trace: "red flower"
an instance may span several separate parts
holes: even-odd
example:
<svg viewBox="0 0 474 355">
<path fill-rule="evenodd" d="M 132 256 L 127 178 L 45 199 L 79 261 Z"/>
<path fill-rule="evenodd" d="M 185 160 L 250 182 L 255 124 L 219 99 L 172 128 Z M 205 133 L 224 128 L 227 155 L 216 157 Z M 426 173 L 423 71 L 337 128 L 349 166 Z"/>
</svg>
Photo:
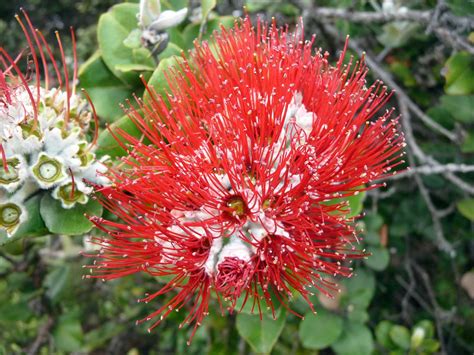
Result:
<svg viewBox="0 0 474 355">
<path fill-rule="evenodd" d="M 366 69 L 362 61 L 355 64 L 343 64 L 344 51 L 335 67 L 328 63 L 328 54 L 313 53 L 313 41 L 306 42 L 284 29 L 268 28 L 260 22 L 255 29 L 247 18 L 231 29 L 215 36 L 215 47 L 205 43 L 197 44 L 189 60 L 182 61 L 169 75 L 170 94 L 163 100 L 149 88 L 152 99 L 147 106 L 138 100 L 142 115 L 132 108 L 128 114 L 151 143 L 147 145 L 123 132 L 129 154 L 120 166 L 108 173 L 114 186 L 104 191 L 103 203 L 121 221 L 95 220 L 96 225 L 108 235 L 97 241 L 102 247 L 98 262 L 93 267 L 94 277 L 110 279 L 138 272 L 159 276 L 172 276 L 172 280 L 159 290 L 145 298 L 146 302 L 172 291 L 178 292 L 173 298 L 146 319 L 158 317 L 151 329 L 172 311 L 186 307 L 188 314 L 184 323 L 195 322 L 197 327 L 207 314 L 211 293 L 215 293 L 221 305 L 232 311 L 241 297 L 261 313 L 264 306 L 275 312 L 276 302 L 286 307 L 295 290 L 311 304 L 308 296 L 316 292 L 330 293 L 337 289 L 325 276 L 351 276 L 348 260 L 365 254 L 356 250 L 357 238 L 343 203 L 330 205 L 326 202 L 337 197 L 349 196 L 376 186 L 369 183 L 385 176 L 398 164 L 403 140 L 397 131 L 397 120 L 391 117 L 391 109 L 378 116 L 390 97 L 379 81 L 367 88 L 365 84 Z"/>
</svg>

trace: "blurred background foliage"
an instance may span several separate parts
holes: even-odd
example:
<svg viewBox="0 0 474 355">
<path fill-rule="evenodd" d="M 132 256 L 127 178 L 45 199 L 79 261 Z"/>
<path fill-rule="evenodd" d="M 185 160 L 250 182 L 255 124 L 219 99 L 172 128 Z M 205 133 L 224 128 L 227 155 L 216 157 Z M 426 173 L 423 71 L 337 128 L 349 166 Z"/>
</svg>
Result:
<svg viewBox="0 0 474 355">
<path fill-rule="evenodd" d="M 405 114 L 402 124 L 408 139 L 408 164 L 414 169 L 382 188 L 350 200 L 352 213 L 365 212 L 357 223 L 363 237 L 361 247 L 372 253 L 371 257 L 355 264 L 356 277 L 341 281 L 341 291 L 333 300 L 319 294 L 312 297 L 319 315 L 313 315 L 303 300 L 297 298 L 291 306 L 304 320 L 282 309 L 276 322 L 265 315 L 262 322 L 245 307 L 240 315 L 221 315 L 216 300 L 210 307 L 214 311 L 197 332 L 190 346 L 186 344 L 191 330 L 177 328 L 185 312 L 174 313 L 149 335 L 145 325 L 135 325 L 135 320 L 143 318 L 167 300 L 161 299 L 150 304 L 136 303 L 145 293 L 158 289 L 160 281 L 144 275 L 135 275 L 109 282 L 80 278 L 88 272 L 82 265 L 90 263 L 79 252 L 91 248 L 85 236 L 48 235 L 43 237 L 18 239 L 12 243 L 2 241 L 0 249 L 0 354 L 182 354 L 239 354 L 262 353 L 285 354 L 472 354 L 474 350 L 474 206 L 473 192 L 474 136 L 474 31 L 474 2 L 461 0 L 351 1 L 313 1 L 251 0 L 207 1 L 163 0 L 162 7 L 176 10 L 188 5 L 192 16 L 186 22 L 168 31 L 171 40 L 166 50 L 153 58 L 132 42 L 136 26 L 133 17 L 137 4 L 122 5 L 103 15 L 117 0 L 70 1 L 30 0 L 0 2 L 0 29 L 2 46 L 14 53 L 25 46 L 23 36 L 13 16 L 22 5 L 40 29 L 52 39 L 54 28 L 66 32 L 69 25 L 76 29 L 80 64 L 80 84 L 88 90 L 96 103 L 103 127 L 108 122 L 137 135 L 136 130 L 120 109 L 118 103 L 144 91 L 139 74 L 160 92 L 165 85 L 163 71 L 180 51 L 190 49 L 195 38 L 207 39 L 220 22 L 230 27 L 233 16 L 243 15 L 243 5 L 251 17 L 259 16 L 292 26 L 303 16 L 307 36 L 317 33 L 317 46 L 328 50 L 336 58 L 348 33 L 351 37 L 350 53 L 359 56 L 359 48 L 366 50 L 372 79 L 382 78 L 389 87 L 398 89 L 391 104 Z M 98 154 L 120 155 L 124 153 L 105 130 L 99 138 Z M 117 12 L 126 13 L 125 33 L 113 27 Z M 374 20 L 369 13 L 390 15 Z M 120 43 L 120 48 L 109 48 L 107 42 Z M 415 11 L 418 17 L 402 17 Z M 121 55 L 126 61 L 116 62 Z"/>
</svg>

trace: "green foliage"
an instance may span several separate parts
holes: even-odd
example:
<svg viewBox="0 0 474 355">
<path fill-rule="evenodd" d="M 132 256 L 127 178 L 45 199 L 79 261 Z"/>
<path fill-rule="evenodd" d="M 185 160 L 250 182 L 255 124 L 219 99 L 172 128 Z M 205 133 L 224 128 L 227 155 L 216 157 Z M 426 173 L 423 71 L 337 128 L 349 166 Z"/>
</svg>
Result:
<svg viewBox="0 0 474 355">
<path fill-rule="evenodd" d="M 390 353 L 426 354 L 432 354 L 438 352 L 440 343 L 433 338 L 434 334 L 434 328 L 432 322 L 426 320 L 422 320 L 415 325 L 411 330 L 404 326 L 395 324 L 388 321 L 381 321 L 376 327 L 375 332 L 377 344 Z"/>
<path fill-rule="evenodd" d="M 99 52 L 97 52 L 81 66 L 79 73 L 79 79 L 82 87 L 86 89 L 91 98 L 97 113 L 104 121 L 109 122 L 124 113 L 118 104 L 111 104 L 111 102 L 123 102 L 131 97 L 132 92 L 132 88 L 116 77 L 108 68 L 105 64 Z"/>
<path fill-rule="evenodd" d="M 302 344 L 305 348 L 317 350 L 326 348 L 332 345 L 341 335 L 343 331 L 343 320 L 340 316 L 322 309 L 316 314 L 310 312 L 305 315 L 303 320 L 300 324 L 299 330 L 299 334 Z"/>
<path fill-rule="evenodd" d="M 146 56 L 137 56 L 135 52 L 139 49 L 133 49 L 125 46 L 124 42 L 132 31 L 137 28 L 137 22 L 136 15 L 139 9 L 137 4 L 126 3 L 116 5 L 108 12 L 101 16 L 98 25 L 98 38 L 99 48 L 104 62 L 112 73 L 122 81 L 134 87 L 139 85 L 139 78 L 133 71 L 153 71 L 154 63 L 150 55 Z M 127 64 L 127 67 L 122 66 Z"/>
<path fill-rule="evenodd" d="M 345 324 L 343 332 L 341 336 L 332 346 L 332 347 L 336 354 L 341 355 L 367 355 L 371 354 L 374 348 L 374 343 L 372 334 L 370 330 L 365 326 L 348 322 Z"/>
<path fill-rule="evenodd" d="M 465 199 L 458 202 L 457 204 L 457 208 L 460 213 L 465 217 L 471 221 L 474 221 L 474 199 L 472 198 L 468 198 L 470 199 Z"/>
<path fill-rule="evenodd" d="M 71 209 L 63 209 L 59 200 L 54 199 L 49 195 L 44 195 L 41 200 L 40 207 L 41 216 L 45 224 L 51 233 L 62 235 L 77 235 L 89 232 L 92 228 L 93 224 L 89 221 L 88 216 L 96 216 L 102 214 L 102 206 L 98 201 L 91 199 L 86 205 L 78 205 Z"/>
<path fill-rule="evenodd" d="M 261 319 L 256 315 L 251 315 L 243 313 L 237 315 L 236 323 L 236 327 L 239 333 L 249 344 L 256 353 L 260 353 L 267 354 L 271 351 L 284 327 L 286 319 L 286 311 L 283 309 L 279 309 L 276 320 L 272 319 L 270 315 L 264 314 Z"/>
<path fill-rule="evenodd" d="M 446 80 L 445 89 L 447 94 L 452 95 L 466 95 L 474 93 L 474 60 L 473 56 L 466 52 L 458 52 L 450 57 L 446 63 L 446 75 L 445 73 Z"/>
</svg>

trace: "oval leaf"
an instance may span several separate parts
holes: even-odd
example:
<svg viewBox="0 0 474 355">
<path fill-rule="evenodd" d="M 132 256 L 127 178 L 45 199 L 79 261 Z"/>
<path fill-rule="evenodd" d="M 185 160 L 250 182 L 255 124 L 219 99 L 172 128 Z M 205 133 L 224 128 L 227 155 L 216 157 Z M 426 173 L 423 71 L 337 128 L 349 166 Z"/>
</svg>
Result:
<svg viewBox="0 0 474 355">
<path fill-rule="evenodd" d="M 121 147 L 117 140 L 123 141 L 123 139 L 117 131 L 118 128 L 126 132 L 130 135 L 138 138 L 142 136 L 142 132 L 140 130 L 130 118 L 126 115 L 120 119 L 113 124 L 107 129 L 104 130 L 99 136 L 97 144 L 97 149 L 95 153 L 99 157 L 106 155 L 110 156 L 113 159 L 127 154 L 125 150 Z"/>
<path fill-rule="evenodd" d="M 471 221 L 474 221 L 474 198 L 468 198 L 470 199 L 465 199 L 458 202 L 457 204 L 457 208 L 460 213 L 465 217 Z"/>
<path fill-rule="evenodd" d="M 259 315 L 251 315 L 242 313 L 237 315 L 236 327 L 239 333 L 252 348 L 257 353 L 270 353 L 284 327 L 286 319 L 286 314 L 285 310 L 281 310 L 276 320 L 264 314 L 261 321 Z"/>
<path fill-rule="evenodd" d="M 367 248 L 367 252 L 372 254 L 365 259 L 364 260 L 365 264 L 372 269 L 377 271 L 381 271 L 385 269 L 388 265 L 390 260 L 390 256 L 388 250 L 383 247 L 375 247 L 371 246 Z"/>
<path fill-rule="evenodd" d="M 95 200 L 90 199 L 90 200 L 87 204 L 83 205 L 78 204 L 71 209 L 63 209 L 60 202 L 47 194 L 41 199 L 40 208 L 41 216 L 50 232 L 63 235 L 77 235 L 87 233 L 92 229 L 93 225 L 83 214 L 99 216 L 102 214 L 102 205 Z"/>
<path fill-rule="evenodd" d="M 132 96 L 133 91 L 133 87 L 125 84 L 120 80 L 108 69 L 99 53 L 97 52 L 82 65 L 79 72 L 79 78 L 81 87 L 85 89 L 91 98 L 97 113 L 100 118 L 108 122 L 112 122 L 124 114 L 119 104 Z"/>
<path fill-rule="evenodd" d="M 371 354 L 374 348 L 373 337 L 371 331 L 367 327 L 360 324 L 349 322 L 345 324 L 343 332 L 340 338 L 332 345 L 332 349 L 339 355 L 367 355 Z"/>
<path fill-rule="evenodd" d="M 310 349 L 316 350 L 325 348 L 329 346 L 337 340 L 343 331 L 343 320 L 339 316 L 324 310 L 320 310 L 316 315 L 310 312 L 305 315 L 303 320 L 300 324 L 299 331 L 299 336 L 304 347 Z"/>
<path fill-rule="evenodd" d="M 138 65 L 140 71 L 144 68 L 153 68 L 156 64 L 151 56 L 145 57 L 141 56 L 138 60 L 134 54 L 133 49 L 126 46 L 129 34 L 138 27 L 136 15 L 139 11 L 138 4 L 125 3 L 113 6 L 110 11 L 102 15 L 99 20 L 98 27 L 98 40 L 99 46 L 104 62 L 112 73 L 124 82 L 137 87 L 140 83 L 139 76 L 133 71 L 123 71 L 123 65 L 128 65 L 127 69 L 133 68 L 134 65 Z"/>
<path fill-rule="evenodd" d="M 168 82 L 166 78 L 166 74 L 171 67 L 177 67 L 177 65 L 183 58 L 176 56 L 172 56 L 161 60 L 158 66 L 153 73 L 148 82 L 149 86 L 153 87 L 157 94 L 162 96 L 166 94 L 169 90 L 169 86 Z M 144 100 L 146 104 L 150 99 L 150 94 L 145 90 Z"/>
<path fill-rule="evenodd" d="M 446 63 L 446 81 L 445 90 L 447 94 L 454 95 L 466 95 L 474 93 L 474 57 L 467 52 L 464 51 L 453 54 Z"/>
</svg>

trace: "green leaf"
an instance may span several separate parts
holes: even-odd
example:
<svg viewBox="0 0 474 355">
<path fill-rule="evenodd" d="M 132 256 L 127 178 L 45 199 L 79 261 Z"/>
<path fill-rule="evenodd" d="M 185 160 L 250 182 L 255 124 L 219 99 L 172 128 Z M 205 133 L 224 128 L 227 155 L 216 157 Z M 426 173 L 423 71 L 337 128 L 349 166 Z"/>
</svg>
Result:
<svg viewBox="0 0 474 355">
<path fill-rule="evenodd" d="M 385 269 L 388 265 L 390 260 L 390 256 L 388 250 L 383 247 L 379 247 L 369 246 L 366 251 L 372 254 L 365 259 L 364 260 L 365 264 L 372 269 L 377 271 L 381 271 Z"/>
<path fill-rule="evenodd" d="M 364 202 L 366 196 L 366 192 L 364 190 L 363 192 L 359 192 L 358 194 L 347 197 L 347 199 L 349 203 L 350 212 L 348 216 L 350 218 L 357 216 L 362 212 L 363 206 L 363 200 Z"/>
<path fill-rule="evenodd" d="M 124 140 L 117 131 L 118 128 L 126 132 L 130 135 L 138 138 L 142 136 L 142 132 L 140 130 L 130 118 L 126 115 L 114 123 L 107 129 L 100 133 L 99 138 L 98 138 L 96 154 L 99 157 L 106 155 L 110 156 L 112 159 L 118 157 L 126 155 L 127 153 L 119 144 L 114 136 L 115 135 L 119 140 L 123 142 Z"/>
<path fill-rule="evenodd" d="M 457 202 L 457 208 L 460 213 L 465 217 L 471 221 L 474 221 L 474 198 L 468 198 Z"/>
<path fill-rule="evenodd" d="M 420 349 L 422 353 L 426 353 L 430 354 L 437 353 L 440 347 L 440 345 L 439 341 L 432 339 L 425 339 L 422 343 Z"/>
<path fill-rule="evenodd" d="M 375 292 L 375 279 L 373 274 L 371 271 L 359 268 L 352 277 L 343 281 L 343 283 L 347 289 L 347 303 L 354 306 L 363 308 L 367 308 L 371 301 Z"/>
<path fill-rule="evenodd" d="M 281 308 L 277 315 L 279 317 L 275 320 L 264 314 L 261 321 L 259 315 L 250 315 L 242 313 L 238 314 L 236 320 L 236 324 L 237 330 L 242 337 L 252 348 L 257 353 L 269 354 L 270 352 L 277 341 L 286 321 L 286 311 Z"/>
<path fill-rule="evenodd" d="M 474 111 L 473 107 L 474 97 L 473 95 L 453 96 L 443 95 L 441 98 L 441 106 L 451 113 L 451 114 L 455 120 L 465 123 L 474 123 Z"/>
<path fill-rule="evenodd" d="M 410 348 L 411 338 L 409 330 L 406 327 L 398 325 L 395 325 L 391 327 L 389 334 L 391 340 L 402 349 L 407 350 Z"/>
<path fill-rule="evenodd" d="M 99 20 L 98 27 L 98 40 L 99 46 L 104 62 L 112 73 L 124 82 L 134 86 L 140 86 L 140 81 L 139 76 L 133 72 L 124 72 L 118 69 L 117 66 L 131 64 L 141 65 L 152 68 L 156 65 L 152 56 L 136 58 L 134 56 L 133 49 L 128 47 L 124 44 L 132 31 L 138 28 L 136 15 L 139 11 L 138 4 L 126 3 L 113 6 L 110 11 L 102 15 Z"/>
<path fill-rule="evenodd" d="M 398 61 L 396 61 L 390 64 L 390 68 L 391 72 L 395 74 L 397 77 L 401 79 L 405 87 L 413 87 L 417 85 L 417 84 L 416 80 L 411 71 L 408 64 Z"/>
<path fill-rule="evenodd" d="M 364 241 L 369 244 L 375 246 L 381 246 L 381 237 L 380 232 L 384 222 L 383 218 L 378 214 L 372 213 L 368 213 L 362 220 L 365 231 L 364 232 Z"/>
<path fill-rule="evenodd" d="M 165 10 L 170 10 L 177 11 L 183 8 L 188 7 L 189 7 L 189 0 L 161 0 L 162 11 Z"/>
<path fill-rule="evenodd" d="M 58 319 L 55 327 L 53 331 L 53 338 L 56 346 L 59 350 L 67 352 L 74 352 L 80 350 L 82 346 L 83 342 L 83 333 L 79 318 L 79 312 L 75 311 L 66 313 L 68 314 L 61 315 Z"/>
<path fill-rule="evenodd" d="M 202 40 L 209 40 L 212 34 L 215 30 L 219 31 L 221 25 L 227 28 L 232 27 L 235 21 L 235 18 L 231 16 L 220 16 L 222 17 L 215 18 L 207 22 L 206 27 L 206 32 L 202 35 Z M 193 41 L 199 36 L 200 24 L 190 24 L 183 30 L 183 36 L 184 42 L 187 46 L 183 49 L 193 49 Z"/>
<path fill-rule="evenodd" d="M 17 303 L 13 303 L 10 299 L 10 302 L 0 305 L 0 323 L 6 323 L 22 321 L 23 322 L 27 320 L 34 315 L 27 302 L 25 301 L 21 301 Z"/>
<path fill-rule="evenodd" d="M 366 326 L 356 323 L 346 322 L 343 332 L 340 338 L 332 345 L 332 349 L 339 355 L 367 355 L 371 354 L 374 348 L 373 336 L 370 330 Z"/>
<path fill-rule="evenodd" d="M 452 55 L 447 61 L 445 66 L 446 68 L 446 73 L 445 75 L 446 79 L 445 90 L 447 94 L 454 95 L 466 95 L 474 93 L 474 56 L 464 51 L 462 52 L 458 52 Z"/>
<path fill-rule="evenodd" d="M 48 193 L 42 197 L 40 205 L 40 213 L 49 231 L 55 234 L 66 235 L 78 235 L 86 233 L 92 229 L 93 225 L 84 214 L 99 216 L 102 214 L 102 206 L 98 201 L 91 199 L 86 205 L 77 205 L 70 209 L 62 209 L 61 202 L 53 198 Z"/>
<path fill-rule="evenodd" d="M 169 35 L 169 41 L 168 45 L 171 43 L 175 44 L 176 46 L 180 48 L 184 48 L 186 45 L 184 41 L 183 35 L 181 30 L 177 27 L 173 27 L 166 30 Z"/>
<path fill-rule="evenodd" d="M 5 245 L 26 237 L 32 237 L 43 236 L 49 233 L 46 227 L 40 214 L 40 206 L 41 194 L 32 197 L 27 200 L 25 204 L 25 207 L 28 213 L 28 219 L 21 225 L 13 236 L 8 237 L 4 231 L 0 231 L 0 247 Z"/>
<path fill-rule="evenodd" d="M 319 349 L 323 349 L 329 346 L 337 340 L 343 331 L 343 322 L 342 318 L 335 314 L 322 309 L 321 308 L 316 315 L 310 312 L 305 315 L 299 326 L 299 336 L 302 343 L 305 348 L 317 350 Z"/>
<path fill-rule="evenodd" d="M 376 326 L 375 331 L 376 339 L 378 343 L 386 348 L 390 349 L 394 347 L 394 345 L 390 337 L 390 331 L 394 324 L 388 321 L 383 320 L 385 321 L 382 321 Z"/>
<path fill-rule="evenodd" d="M 91 351 L 96 349 L 108 343 L 110 339 L 117 335 L 121 333 L 125 330 L 125 326 L 116 322 L 117 321 L 112 321 L 102 325 L 98 328 L 93 330 L 86 333 L 84 338 L 84 342 L 87 348 L 87 350 Z"/>
<path fill-rule="evenodd" d="M 126 73 L 127 72 L 136 72 L 149 71 L 153 71 L 154 67 L 151 67 L 147 65 L 141 64 L 128 63 L 126 64 L 119 64 L 115 66 L 116 70 Z"/>
<path fill-rule="evenodd" d="M 361 324 L 365 323 L 369 320 L 369 316 L 368 312 L 360 307 L 355 307 L 352 309 L 348 310 L 347 317 L 347 319 L 351 321 L 352 322 L 361 323 Z"/>
<path fill-rule="evenodd" d="M 446 3 L 454 14 L 458 16 L 474 15 L 474 3 L 469 1 L 461 0 L 447 0 Z"/>
<path fill-rule="evenodd" d="M 71 281 L 71 266 L 67 264 L 61 264 L 48 273 L 45 279 L 44 285 L 46 288 L 46 294 L 51 301 L 56 302 L 59 300 L 64 293 L 65 290 L 69 289 Z"/>
<path fill-rule="evenodd" d="M 364 218 L 363 220 L 366 226 L 366 231 L 377 232 L 377 234 L 382 227 L 384 222 L 384 221 L 382 216 L 378 214 L 374 213 L 368 213 Z"/>
<path fill-rule="evenodd" d="M 464 153 L 474 153 L 474 133 L 472 132 L 468 132 L 466 137 L 465 137 L 461 146 L 461 151 Z"/>
<path fill-rule="evenodd" d="M 206 21 L 209 14 L 215 7 L 217 3 L 217 1 L 215 0 L 202 0 L 201 4 L 201 8 L 202 20 L 204 22 Z"/>
<path fill-rule="evenodd" d="M 158 66 L 153 73 L 148 82 L 149 86 L 153 87 L 158 95 L 165 95 L 169 91 L 169 87 L 168 82 L 166 78 L 166 74 L 170 68 L 175 68 L 180 61 L 182 61 L 182 58 L 177 56 L 173 56 L 161 60 Z M 146 104 L 150 99 L 150 94 L 146 91 L 144 95 L 144 100 Z"/>
<path fill-rule="evenodd" d="M 426 320 L 421 320 L 420 322 L 416 323 L 414 328 L 412 329 L 421 328 L 424 330 L 426 334 L 425 335 L 426 338 L 430 338 L 434 337 L 435 333 L 434 332 L 434 326 L 432 321 Z"/>
<path fill-rule="evenodd" d="M 350 196 L 341 198 L 337 198 L 329 200 L 324 202 L 324 204 L 329 205 L 340 204 L 348 201 L 348 206 L 340 211 L 335 211 L 334 214 L 342 213 L 342 211 L 347 212 L 346 217 L 349 218 L 355 217 L 361 213 L 363 208 L 363 202 L 367 193 L 364 190 L 363 192 L 357 191 L 356 193 Z"/>
<path fill-rule="evenodd" d="M 383 32 L 377 36 L 377 40 L 384 45 L 391 48 L 396 48 L 404 46 L 416 32 L 419 27 L 419 25 L 415 23 L 403 22 L 392 22 L 383 26 Z"/>
<path fill-rule="evenodd" d="M 81 87 L 85 89 L 90 96 L 99 117 L 108 122 L 112 122 L 119 117 L 123 115 L 123 111 L 120 107 L 119 104 L 132 96 L 134 88 L 125 84 L 112 73 L 105 64 L 99 52 L 97 52 L 82 65 L 79 71 L 79 78 Z"/>
<path fill-rule="evenodd" d="M 165 59 L 169 57 L 175 56 L 179 57 L 181 54 L 183 50 L 177 45 L 171 42 L 170 41 L 164 51 L 159 54 L 159 56 L 160 62 Z"/>
<path fill-rule="evenodd" d="M 123 44 L 127 47 L 132 49 L 141 47 L 141 36 L 142 32 L 139 28 L 135 28 L 137 29 L 132 30 L 127 37 L 123 42 Z"/>
</svg>

